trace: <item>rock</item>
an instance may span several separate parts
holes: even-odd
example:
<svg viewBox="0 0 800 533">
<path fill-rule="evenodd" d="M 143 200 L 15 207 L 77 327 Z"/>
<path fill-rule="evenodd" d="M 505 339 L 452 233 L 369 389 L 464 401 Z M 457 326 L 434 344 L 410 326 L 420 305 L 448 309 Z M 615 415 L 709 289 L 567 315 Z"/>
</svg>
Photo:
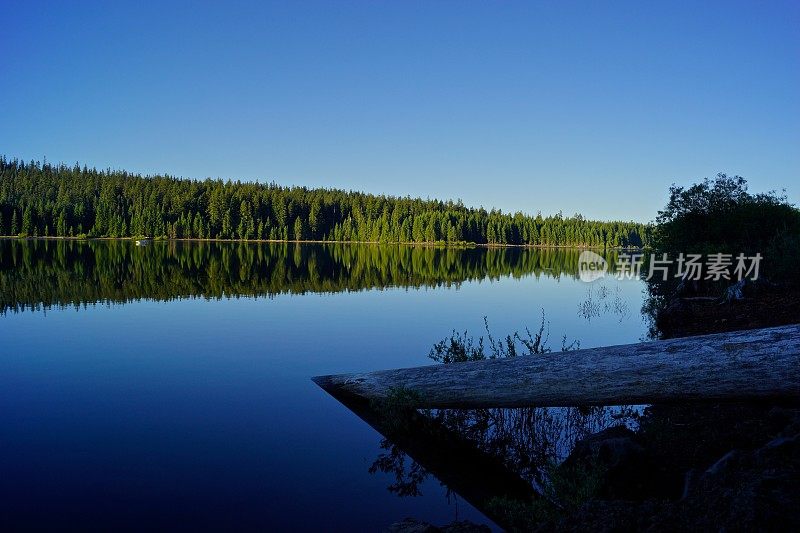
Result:
<svg viewBox="0 0 800 533">
<path fill-rule="evenodd" d="M 726 288 L 721 301 L 728 303 L 735 301 L 742 300 L 744 297 L 744 290 L 747 280 L 743 279 L 738 281 L 734 284 Z"/>
<path fill-rule="evenodd" d="M 654 478 L 654 469 L 642 446 L 635 441 L 635 433 L 626 427 L 618 424 L 577 442 L 573 451 L 560 468 L 566 470 L 580 468 L 590 471 L 600 466 L 604 472 L 598 497 L 605 499 L 640 499 L 652 493 Z"/>
<path fill-rule="evenodd" d="M 644 449 L 634 441 L 635 433 L 623 425 L 616 425 L 577 441 L 571 457 L 585 459 L 590 457 L 597 456 L 609 467 L 615 466 L 632 454 L 639 454 Z"/>
<path fill-rule="evenodd" d="M 644 496 L 635 500 L 589 500 L 577 512 L 561 515 L 555 524 L 548 524 L 539 531 L 644 531 L 652 533 L 680 531 L 800 531 L 800 408 L 791 404 L 778 406 L 709 406 L 707 410 L 695 405 L 682 411 L 673 406 L 655 406 L 647 411 L 663 421 L 662 425 L 650 425 L 634 441 L 645 445 L 653 465 L 664 468 L 663 479 L 668 479 L 668 469 L 680 464 L 679 474 L 684 480 L 683 496 L 678 499 L 680 488 L 676 488 L 673 496 L 648 498 Z M 604 441 L 604 437 L 622 439 L 632 436 L 623 429 L 614 429 L 612 433 L 593 435 L 582 444 L 583 452 Z M 641 477 L 658 477 L 659 469 L 648 466 L 642 470 Z M 705 442 L 703 447 L 681 442 L 692 438 Z M 577 461 L 574 453 L 568 461 Z M 701 431 L 707 425 L 710 431 Z"/>
<path fill-rule="evenodd" d="M 800 484 L 800 434 L 788 435 L 784 434 L 773 439 L 759 448 L 750 451 L 732 450 L 721 457 L 698 478 L 681 502 L 680 512 L 698 529 L 708 528 L 721 529 L 751 530 L 798 531 L 800 526 L 800 493 L 797 489 Z"/>
</svg>

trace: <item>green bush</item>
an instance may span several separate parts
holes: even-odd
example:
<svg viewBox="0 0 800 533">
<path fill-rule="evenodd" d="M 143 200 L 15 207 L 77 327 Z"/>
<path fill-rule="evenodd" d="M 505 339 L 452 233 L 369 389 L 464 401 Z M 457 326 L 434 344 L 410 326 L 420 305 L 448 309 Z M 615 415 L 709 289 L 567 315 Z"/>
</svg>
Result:
<svg viewBox="0 0 800 533">
<path fill-rule="evenodd" d="M 708 254 L 712 253 L 749 254 L 761 253 L 764 258 L 764 276 L 784 280 L 788 276 L 795 276 L 793 262 L 797 257 L 797 240 L 800 233 L 800 210 L 788 203 L 786 196 L 771 192 L 756 194 L 748 193 L 746 180 L 740 176 L 730 177 L 720 173 L 713 181 L 708 179 L 686 188 L 673 185 L 670 189 L 670 198 L 665 208 L 658 213 L 653 240 L 654 248 L 659 252 Z"/>
<path fill-rule="evenodd" d="M 773 192 L 751 195 L 747 190 L 747 181 L 741 177 L 729 177 L 722 173 L 713 180 L 705 180 L 688 188 L 672 185 L 668 204 L 658 213 L 653 246 L 659 250 L 669 252 L 763 252 L 779 231 L 800 232 L 800 211 L 787 202 L 786 196 Z"/>
</svg>

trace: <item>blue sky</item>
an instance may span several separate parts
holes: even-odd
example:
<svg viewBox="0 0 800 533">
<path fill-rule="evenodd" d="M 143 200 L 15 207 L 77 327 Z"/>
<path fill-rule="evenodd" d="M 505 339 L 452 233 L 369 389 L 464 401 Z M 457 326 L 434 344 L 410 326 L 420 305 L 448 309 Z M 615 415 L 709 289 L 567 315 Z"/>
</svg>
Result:
<svg viewBox="0 0 800 533">
<path fill-rule="evenodd" d="M 794 2 L 294 2 L 215 3 L 191 2 L 45 2 L 0 0 L 0 108 L 0 153 L 10 156 L 198 178 L 216 177 L 364 190 L 399 195 L 462 199 L 466 204 L 530 212 L 582 214 L 590 217 L 650 220 L 664 203 L 669 183 L 687 183 L 722 172 L 747 176 L 753 190 L 786 189 L 792 202 L 800 202 L 800 3 Z"/>
</svg>

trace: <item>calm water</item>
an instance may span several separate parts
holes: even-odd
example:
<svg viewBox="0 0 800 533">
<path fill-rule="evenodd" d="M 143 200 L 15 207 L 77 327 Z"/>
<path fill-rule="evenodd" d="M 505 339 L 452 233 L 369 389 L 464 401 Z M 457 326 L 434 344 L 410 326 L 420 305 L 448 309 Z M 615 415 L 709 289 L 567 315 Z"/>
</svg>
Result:
<svg viewBox="0 0 800 533">
<path fill-rule="evenodd" d="M 647 333 L 641 313 L 643 285 L 638 281 L 608 279 L 588 285 L 576 279 L 578 250 L 464 250 L 384 246 L 157 243 L 141 248 L 127 242 L 4 241 L 0 241 L 0 515 L 3 525 L 158 526 L 378 530 L 409 516 L 441 524 L 459 518 L 488 523 L 488 518 L 430 476 L 422 483 L 420 496 L 400 497 L 386 488 L 396 480 L 389 474 L 368 470 L 381 452 L 381 435 L 310 381 L 312 375 L 428 364 L 430 346 L 456 329 L 482 334 L 484 315 L 497 336 L 539 325 L 544 309 L 554 349 L 560 347 L 562 334 L 586 347 L 635 342 Z"/>
</svg>

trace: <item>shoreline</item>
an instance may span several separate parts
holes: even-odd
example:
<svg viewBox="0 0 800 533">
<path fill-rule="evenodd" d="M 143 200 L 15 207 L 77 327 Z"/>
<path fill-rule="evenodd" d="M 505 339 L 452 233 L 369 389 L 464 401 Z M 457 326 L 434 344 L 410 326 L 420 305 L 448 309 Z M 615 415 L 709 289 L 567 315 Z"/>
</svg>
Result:
<svg viewBox="0 0 800 533">
<path fill-rule="evenodd" d="M 391 242 L 369 241 L 317 240 L 283 240 L 261 239 L 232 239 L 210 238 L 176 238 L 96 237 L 44 236 L 28 236 L 0 235 L 0 240 L 19 240 L 38 241 L 42 240 L 63 241 L 127 241 L 146 240 L 152 243 L 159 242 L 204 242 L 237 243 L 299 244 L 342 244 L 365 245 L 392 245 L 449 248 L 518 248 L 541 249 L 571 249 L 621 251 L 633 250 L 640 251 L 647 250 L 647 247 L 617 247 L 582 245 L 555 245 L 521 244 L 479 243 L 466 242 L 462 243 L 432 242 Z"/>
</svg>

